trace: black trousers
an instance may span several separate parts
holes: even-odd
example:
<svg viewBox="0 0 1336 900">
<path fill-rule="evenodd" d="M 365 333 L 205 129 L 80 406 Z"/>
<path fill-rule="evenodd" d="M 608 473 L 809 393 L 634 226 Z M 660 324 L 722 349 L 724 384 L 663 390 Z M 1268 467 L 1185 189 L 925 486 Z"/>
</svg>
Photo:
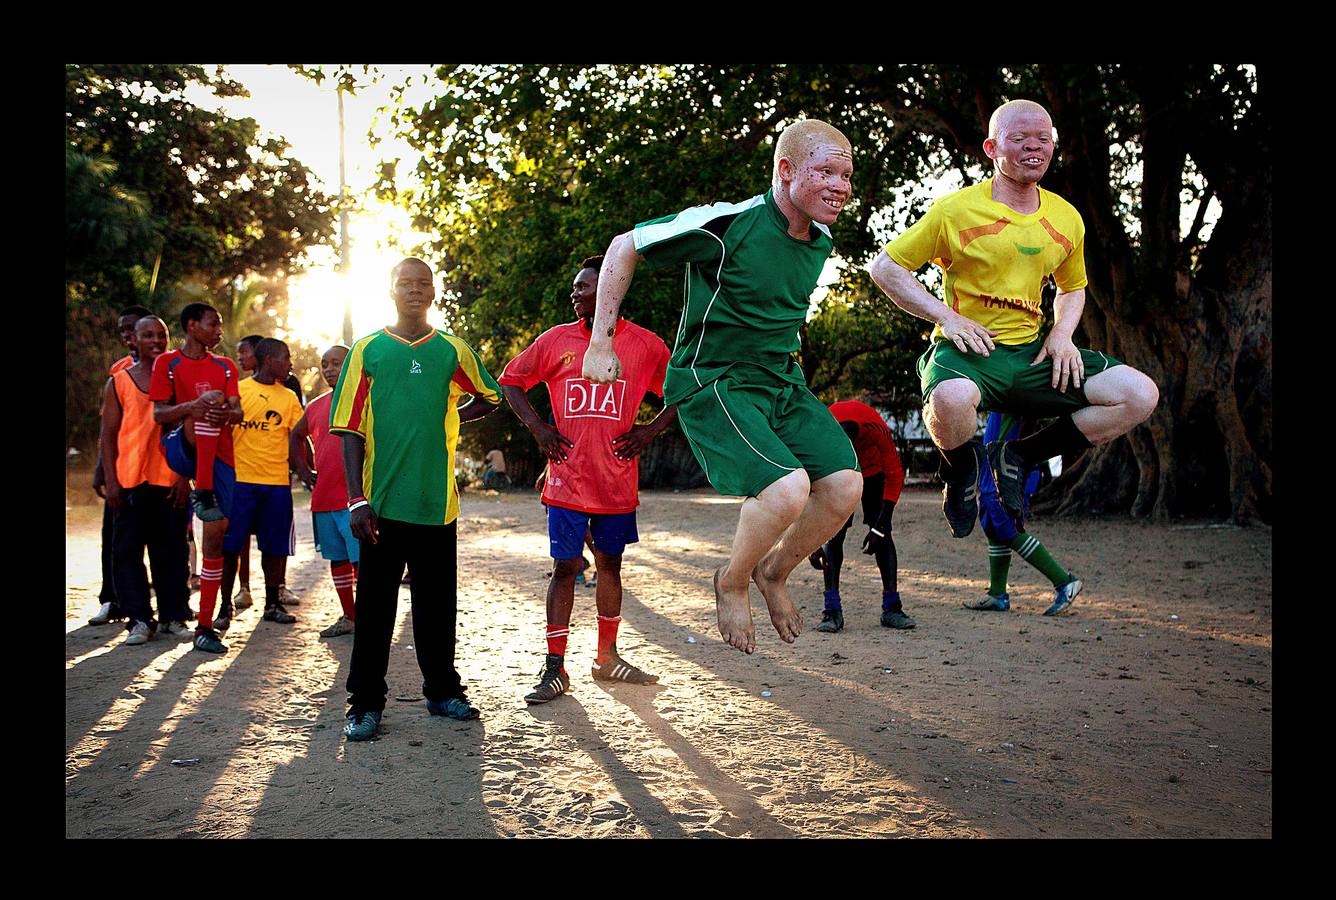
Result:
<svg viewBox="0 0 1336 900">
<path fill-rule="evenodd" d="M 844 556 L 843 547 L 847 532 L 853 525 L 855 516 L 851 515 L 847 523 L 823 546 L 827 564 L 823 574 L 824 586 L 827 591 L 838 589 Z M 882 581 L 884 591 L 896 591 L 898 578 L 898 557 L 891 529 L 891 521 L 886 524 L 886 538 L 881 547 L 874 555 Z M 870 525 L 875 522 L 881 508 L 885 479 L 884 472 L 864 479 L 862 506 L 864 514 L 864 524 Z"/>
<path fill-rule="evenodd" d="M 149 598 L 149 579 L 144 566 L 144 553 L 147 548 L 160 619 L 165 622 L 185 620 L 187 613 L 188 585 L 188 546 L 185 538 L 188 510 L 171 505 L 169 488 L 145 484 L 125 492 L 124 501 L 115 515 L 113 530 L 115 594 L 121 610 L 129 619 L 127 627 L 135 621 L 152 622 L 152 611 Z"/>
<path fill-rule="evenodd" d="M 114 534 L 114 514 L 111 506 L 104 501 L 104 514 L 102 519 L 101 536 L 101 561 L 102 583 L 99 595 L 99 603 L 104 604 L 108 603 L 116 605 L 117 601 L 114 584 L 113 550 Z"/>
<path fill-rule="evenodd" d="M 378 518 L 378 542 L 360 541 L 360 557 L 355 604 L 356 629 L 347 686 L 350 707 L 359 711 L 383 711 L 388 691 L 386 676 L 397 611 L 398 593 L 405 566 L 409 573 L 414 647 L 423 679 L 422 693 L 428 700 L 437 701 L 466 697 L 455 663 L 456 623 L 456 525 L 420 525 Z"/>
</svg>

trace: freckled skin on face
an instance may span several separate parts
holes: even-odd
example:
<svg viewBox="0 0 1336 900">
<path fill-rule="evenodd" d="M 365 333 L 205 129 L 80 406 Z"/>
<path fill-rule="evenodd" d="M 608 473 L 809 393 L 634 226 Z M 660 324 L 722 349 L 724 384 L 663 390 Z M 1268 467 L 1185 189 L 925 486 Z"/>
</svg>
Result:
<svg viewBox="0 0 1336 900">
<path fill-rule="evenodd" d="M 1056 136 L 1050 116 L 1040 105 L 1027 101 L 1014 101 L 998 109 L 990 123 L 990 134 L 984 145 L 985 154 L 993 161 L 997 174 L 1018 185 L 1030 185 L 1038 183 L 1047 172 L 1055 152 Z"/>
<path fill-rule="evenodd" d="M 828 226 L 834 222 L 851 196 L 851 183 L 853 167 L 852 152 L 847 148 L 835 144 L 812 142 L 800 165 L 793 167 L 787 157 L 781 164 L 781 186 L 793 208 L 805 218 Z M 785 179 L 792 171 L 792 178 Z"/>
</svg>

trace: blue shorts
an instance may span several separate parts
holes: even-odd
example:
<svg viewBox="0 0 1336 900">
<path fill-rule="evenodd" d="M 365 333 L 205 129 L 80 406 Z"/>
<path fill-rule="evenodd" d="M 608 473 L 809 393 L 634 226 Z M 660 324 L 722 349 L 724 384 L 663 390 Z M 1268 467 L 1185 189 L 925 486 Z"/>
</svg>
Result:
<svg viewBox="0 0 1336 900">
<path fill-rule="evenodd" d="M 352 534 L 350 528 L 350 513 L 346 509 L 312 513 L 316 546 L 324 559 L 331 561 L 347 560 L 355 563 L 359 562 L 360 550 L 360 543 Z"/>
<path fill-rule="evenodd" d="M 161 443 L 170 468 L 178 474 L 193 480 L 196 473 L 196 460 L 194 448 L 184 440 L 183 426 L 179 426 L 162 437 Z M 230 518 L 236 479 L 234 467 L 215 457 L 214 470 L 214 489 L 220 508 L 226 517 Z"/>
<path fill-rule="evenodd" d="M 594 546 L 601 553 L 608 556 L 621 556 L 627 544 L 638 542 L 635 511 L 618 514 L 593 514 L 550 505 L 547 507 L 550 543 L 550 556 L 555 559 L 573 559 L 581 557 L 586 533 L 592 532 Z"/>
<path fill-rule="evenodd" d="M 279 556 L 291 556 L 295 554 L 295 532 L 291 488 L 287 485 L 269 485 L 238 482 L 235 486 L 231 513 L 229 517 L 223 545 L 225 553 L 238 553 L 246 548 L 251 534 L 255 535 L 261 553 Z"/>
</svg>

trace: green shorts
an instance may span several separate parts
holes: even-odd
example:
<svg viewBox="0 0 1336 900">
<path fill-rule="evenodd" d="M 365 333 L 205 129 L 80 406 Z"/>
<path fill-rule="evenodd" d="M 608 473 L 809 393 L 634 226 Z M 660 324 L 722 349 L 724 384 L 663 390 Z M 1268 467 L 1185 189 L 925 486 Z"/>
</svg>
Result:
<svg viewBox="0 0 1336 900">
<path fill-rule="evenodd" d="M 949 342 L 937 341 L 918 359 L 917 367 L 925 406 L 935 386 L 946 380 L 964 377 L 972 381 L 981 392 L 980 411 L 994 410 L 1034 418 L 1063 415 L 1090 405 L 1084 390 L 1085 380 L 1123 362 L 1100 352 L 1080 349 L 1085 372 L 1081 388 L 1070 385 L 1064 393 L 1052 387 L 1052 360 L 1034 366 L 1030 365 L 1043 346 L 1042 338 L 1038 338 L 1029 343 L 1018 345 L 997 344 L 987 358 L 972 352 L 962 352 Z"/>
<path fill-rule="evenodd" d="M 677 420 L 712 486 L 722 495 L 754 497 L 776 480 L 801 467 L 813 482 L 842 469 L 858 470 L 857 458 L 850 441 L 829 410 L 804 385 L 796 385 L 749 366 L 734 366 L 726 375 L 677 403 Z"/>
</svg>

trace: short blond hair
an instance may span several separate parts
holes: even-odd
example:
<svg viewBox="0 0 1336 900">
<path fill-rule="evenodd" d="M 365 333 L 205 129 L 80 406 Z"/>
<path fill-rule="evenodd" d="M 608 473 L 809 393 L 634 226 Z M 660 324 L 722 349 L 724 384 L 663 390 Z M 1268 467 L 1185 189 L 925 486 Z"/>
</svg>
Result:
<svg viewBox="0 0 1336 900">
<path fill-rule="evenodd" d="M 773 161 L 772 179 L 779 179 L 779 161 L 785 157 L 796 167 L 800 166 L 802 160 L 814 154 L 817 147 L 830 145 L 834 145 L 852 153 L 851 143 L 841 131 L 828 123 L 814 119 L 804 119 L 791 124 L 784 129 L 776 143 Z"/>
<path fill-rule="evenodd" d="M 1021 99 L 1016 99 L 1003 104 L 995 109 L 989 120 L 987 137 L 995 141 L 999 139 L 1001 126 L 1004 119 L 1014 112 L 1039 112 L 1048 117 L 1052 126 L 1051 114 L 1040 104 L 1031 100 Z M 1056 128 L 1052 128 L 1052 138 L 1056 140 Z"/>
</svg>

